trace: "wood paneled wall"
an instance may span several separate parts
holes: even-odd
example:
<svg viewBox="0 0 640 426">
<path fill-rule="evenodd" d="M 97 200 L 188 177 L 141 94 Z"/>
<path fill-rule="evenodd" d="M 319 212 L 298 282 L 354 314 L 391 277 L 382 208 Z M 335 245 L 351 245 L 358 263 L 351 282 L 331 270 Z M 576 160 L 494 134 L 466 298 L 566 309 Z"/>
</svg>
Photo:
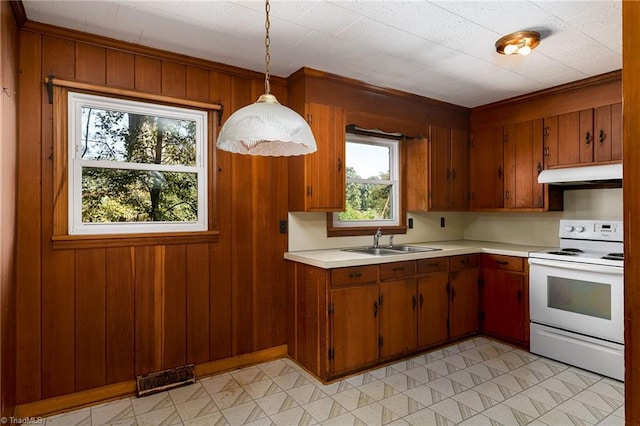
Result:
<svg viewBox="0 0 640 426">
<path fill-rule="evenodd" d="M 16 309 L 17 326 L 16 403 L 22 404 L 129 380 L 141 374 L 191 363 L 198 364 L 286 344 L 285 308 L 286 274 L 283 254 L 287 246 L 287 236 L 279 233 L 279 221 L 287 219 L 287 159 L 248 157 L 218 151 L 215 178 L 210 185 L 210 196 L 216 197 L 216 223 L 210 225 L 221 232 L 217 243 L 177 244 L 168 239 L 165 244 L 152 246 L 53 249 L 53 158 L 52 109 L 43 80 L 50 74 L 60 78 L 224 104 L 224 116 L 254 101 L 263 90 L 263 75 L 230 68 L 228 72 L 221 65 L 28 22 L 20 33 L 20 77 L 18 177 L 17 266 L 18 273 Z M 284 80 L 272 79 L 272 90 L 282 102 L 287 100 Z"/>
<path fill-rule="evenodd" d="M 6 417 L 12 415 L 15 402 L 15 369 L 16 355 L 15 351 L 16 341 L 15 326 L 16 319 L 14 312 L 16 289 L 16 270 L 15 266 L 16 246 L 16 223 L 17 139 L 17 113 L 18 30 L 16 20 L 9 2 L 3 1 L 0 5 L 0 79 L 2 91 L 0 95 L 0 203 L 1 207 L 0 212 L 0 416 Z"/>
<path fill-rule="evenodd" d="M 640 2 L 624 1 L 623 6 L 623 155 L 624 183 L 623 187 L 625 260 L 625 308 L 624 312 L 625 338 L 625 421 L 627 425 L 640 425 L 640 287 L 639 283 L 640 271 L 640 229 L 635 224 L 640 207 L 640 169 L 638 165 L 640 161 L 640 96 L 640 56 L 633 50 L 640 37 Z"/>
</svg>

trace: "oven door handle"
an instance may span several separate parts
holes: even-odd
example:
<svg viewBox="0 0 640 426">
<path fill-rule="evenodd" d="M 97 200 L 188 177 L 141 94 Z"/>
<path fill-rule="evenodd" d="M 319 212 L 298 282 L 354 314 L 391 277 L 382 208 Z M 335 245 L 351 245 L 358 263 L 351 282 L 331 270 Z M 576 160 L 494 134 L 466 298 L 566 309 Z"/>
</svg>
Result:
<svg viewBox="0 0 640 426">
<path fill-rule="evenodd" d="M 623 267 L 599 265 L 585 263 L 566 261 L 556 261 L 547 259 L 529 258 L 529 265 L 539 265 L 553 267 L 561 269 L 576 270 L 586 272 L 593 272 L 614 275 L 623 275 Z"/>
</svg>

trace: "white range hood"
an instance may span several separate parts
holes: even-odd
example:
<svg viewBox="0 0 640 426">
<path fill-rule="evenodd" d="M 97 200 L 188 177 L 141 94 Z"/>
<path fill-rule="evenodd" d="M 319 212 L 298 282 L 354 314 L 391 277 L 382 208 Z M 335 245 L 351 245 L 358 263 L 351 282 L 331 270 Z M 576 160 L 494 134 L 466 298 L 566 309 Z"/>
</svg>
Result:
<svg viewBox="0 0 640 426">
<path fill-rule="evenodd" d="M 622 164 L 608 164 L 604 165 L 564 168 L 544 170 L 538 175 L 538 183 L 546 184 L 565 185 L 581 185 L 585 184 L 610 183 L 614 182 L 622 184 Z"/>
</svg>

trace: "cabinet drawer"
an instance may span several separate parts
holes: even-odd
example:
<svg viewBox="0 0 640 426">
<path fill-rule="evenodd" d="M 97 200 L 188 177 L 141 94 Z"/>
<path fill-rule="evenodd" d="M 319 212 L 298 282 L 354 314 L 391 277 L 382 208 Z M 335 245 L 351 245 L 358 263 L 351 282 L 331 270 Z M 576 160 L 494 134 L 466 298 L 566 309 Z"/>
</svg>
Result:
<svg viewBox="0 0 640 426">
<path fill-rule="evenodd" d="M 449 269 L 449 257 L 439 257 L 441 258 L 424 259 L 418 260 L 417 265 L 417 271 L 418 275 L 424 275 L 441 272 L 447 272 Z"/>
<path fill-rule="evenodd" d="M 486 268 L 494 268 L 520 272 L 524 270 L 524 258 L 518 257 L 501 255 L 483 254 L 482 257 L 482 266 Z"/>
<path fill-rule="evenodd" d="M 340 286 L 344 286 L 364 283 L 377 282 L 378 278 L 378 265 L 371 265 L 367 266 L 361 266 L 331 269 L 331 283 L 332 287 Z"/>
<path fill-rule="evenodd" d="M 452 271 L 478 267 L 479 263 L 479 255 L 475 254 L 470 255 L 464 255 L 454 256 L 450 257 L 450 269 Z"/>
<path fill-rule="evenodd" d="M 379 265 L 380 279 L 382 281 L 396 278 L 400 278 L 410 276 L 414 276 L 416 273 L 416 261 L 406 261 L 402 262 L 398 262 L 383 264 Z"/>
</svg>

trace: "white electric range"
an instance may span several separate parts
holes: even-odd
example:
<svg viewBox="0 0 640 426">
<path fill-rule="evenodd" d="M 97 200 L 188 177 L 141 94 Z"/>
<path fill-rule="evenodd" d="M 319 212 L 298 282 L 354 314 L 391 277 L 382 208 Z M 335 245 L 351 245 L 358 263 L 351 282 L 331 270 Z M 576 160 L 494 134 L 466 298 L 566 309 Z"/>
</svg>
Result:
<svg viewBox="0 0 640 426">
<path fill-rule="evenodd" d="M 624 334 L 623 317 L 624 295 L 623 250 L 623 226 L 622 221 L 560 220 L 560 247 L 552 250 L 529 253 L 530 275 L 530 351 L 535 353 L 611 377 L 618 380 L 624 380 Z"/>
</svg>

